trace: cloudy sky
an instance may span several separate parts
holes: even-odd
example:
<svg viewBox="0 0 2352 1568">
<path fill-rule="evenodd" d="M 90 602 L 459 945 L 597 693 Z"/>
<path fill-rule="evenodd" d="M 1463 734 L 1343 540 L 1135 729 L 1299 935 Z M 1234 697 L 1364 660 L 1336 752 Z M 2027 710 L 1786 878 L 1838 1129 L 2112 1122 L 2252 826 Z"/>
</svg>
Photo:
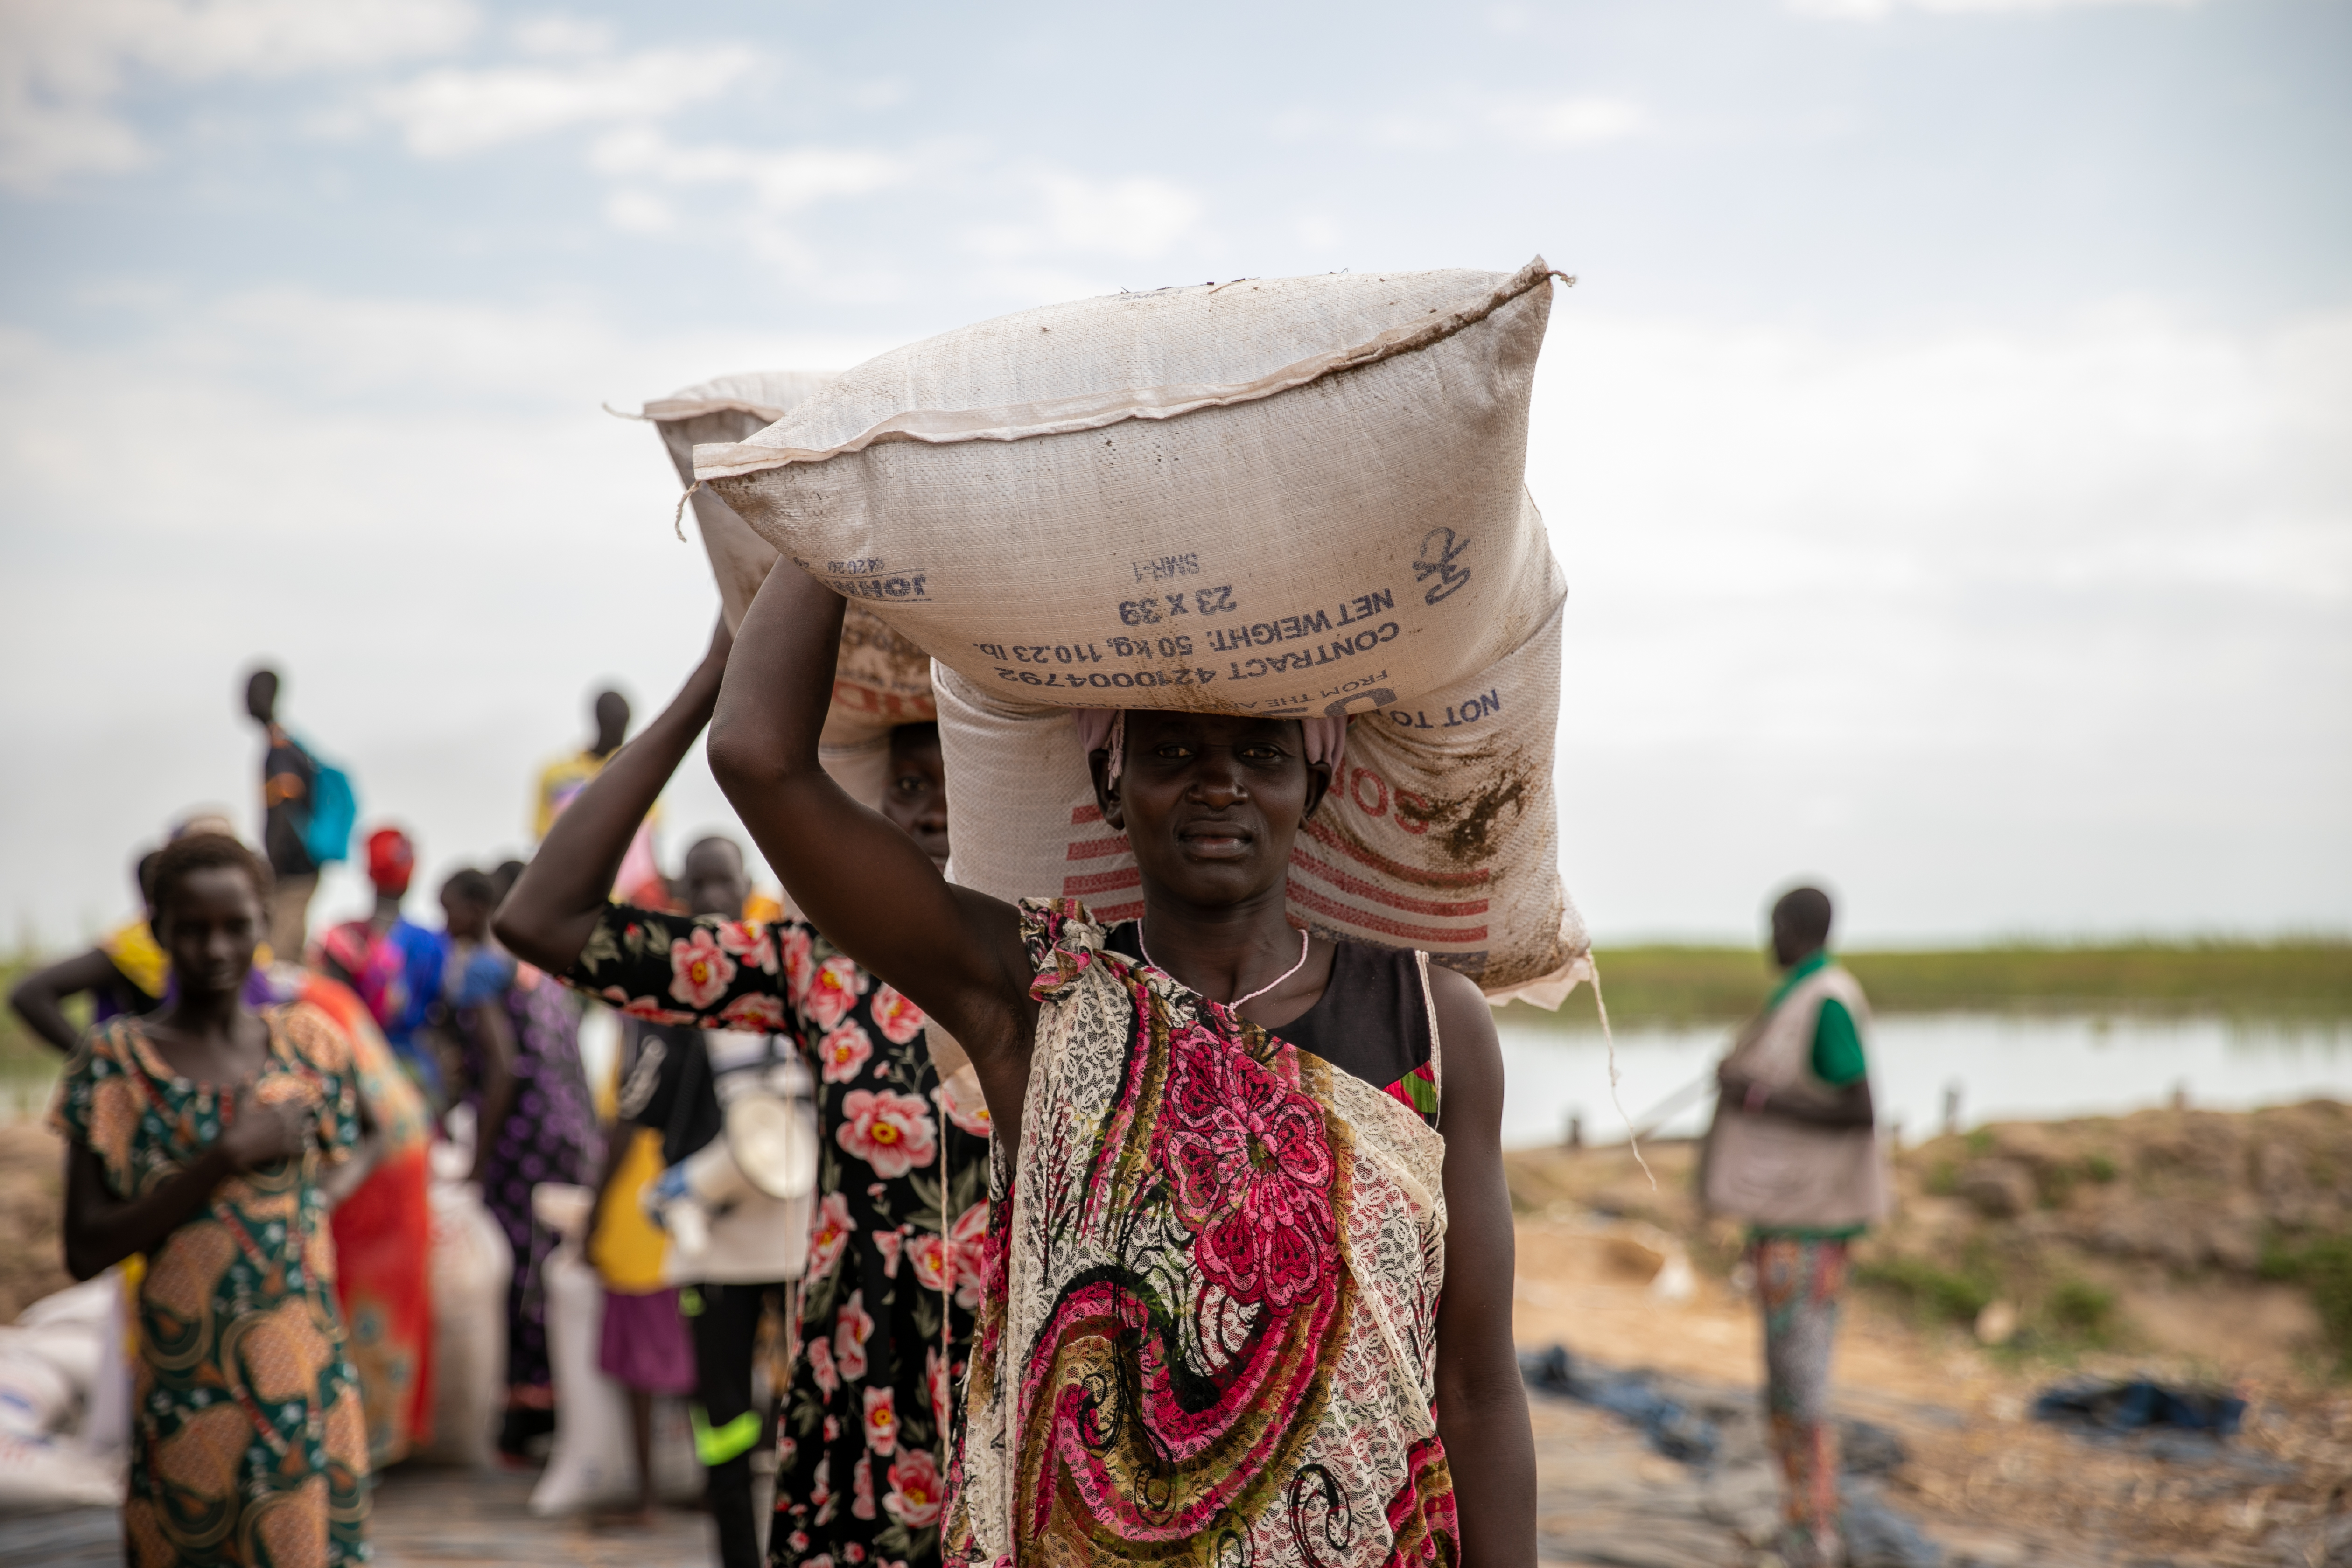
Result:
<svg viewBox="0 0 2352 1568">
<path fill-rule="evenodd" d="M 53 944 L 120 917 L 132 849 L 193 805 L 253 809 L 256 742 L 236 696 L 252 660 L 279 663 L 297 728 L 357 776 L 368 818 L 409 824 L 434 870 L 520 847 L 535 765 L 580 742 L 588 694 L 611 679 L 651 711 L 698 655 L 716 604 L 699 550 L 669 535 L 676 484 L 652 432 L 602 414 L 731 370 L 832 367 L 986 315 L 1118 289 L 1338 269 L 1516 266 L 1538 251 L 1582 280 L 1554 310 L 1529 469 L 1572 585 L 1560 752 L 1566 872 L 1600 937 L 1747 935 L 1771 885 L 1797 873 L 1830 879 L 1857 942 L 2352 928 L 2352 104 L 2348 0 L 1594 0 L 1576 5 L 862 5 L 793 3 L 513 7 L 459 0 L 5 0 L 0 37 L 0 917 Z M 673 840 L 725 819 L 698 754 L 667 805 Z M 321 912 L 363 901 L 341 878 Z"/>
</svg>

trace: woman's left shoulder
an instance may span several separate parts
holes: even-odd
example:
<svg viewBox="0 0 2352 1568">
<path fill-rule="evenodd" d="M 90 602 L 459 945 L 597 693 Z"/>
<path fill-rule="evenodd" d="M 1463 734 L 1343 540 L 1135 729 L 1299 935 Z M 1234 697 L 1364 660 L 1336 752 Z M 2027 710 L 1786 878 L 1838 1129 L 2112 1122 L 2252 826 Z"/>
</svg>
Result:
<svg viewBox="0 0 2352 1568">
<path fill-rule="evenodd" d="M 341 1074 L 352 1071 L 353 1057 L 352 1042 L 342 1025 L 322 1007 L 308 999 L 297 999 L 268 1010 L 271 1017 L 299 1058 L 316 1070 Z"/>
</svg>

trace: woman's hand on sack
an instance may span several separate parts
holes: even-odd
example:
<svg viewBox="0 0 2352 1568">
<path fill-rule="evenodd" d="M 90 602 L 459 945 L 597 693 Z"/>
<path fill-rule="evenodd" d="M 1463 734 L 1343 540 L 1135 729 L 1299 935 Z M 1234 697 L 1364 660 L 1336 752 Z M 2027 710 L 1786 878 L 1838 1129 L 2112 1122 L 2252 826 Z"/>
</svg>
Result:
<svg viewBox="0 0 2352 1568">
<path fill-rule="evenodd" d="M 249 1173 L 301 1154 L 311 1131 L 311 1110 L 298 1101 L 246 1105 L 218 1142 L 221 1153 L 236 1173 Z"/>
</svg>

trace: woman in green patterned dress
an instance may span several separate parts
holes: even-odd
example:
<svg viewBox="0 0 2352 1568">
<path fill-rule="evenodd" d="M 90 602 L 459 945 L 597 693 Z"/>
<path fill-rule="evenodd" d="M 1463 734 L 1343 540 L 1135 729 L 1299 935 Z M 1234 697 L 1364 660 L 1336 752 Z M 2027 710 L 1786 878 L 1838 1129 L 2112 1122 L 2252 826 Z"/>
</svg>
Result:
<svg viewBox="0 0 2352 1568">
<path fill-rule="evenodd" d="M 123 1516 L 126 1561 L 135 1568 L 176 1564 L 314 1568 L 366 1561 L 367 1429 L 333 1295 L 334 1249 L 325 1221 L 333 1203 L 365 1175 L 368 1132 L 348 1038 L 325 1013 L 305 1002 L 253 1011 L 241 996 L 266 921 L 269 873 L 244 845 L 222 835 L 194 835 L 165 848 L 155 870 L 156 926 L 176 982 L 176 998 L 153 1014 L 116 1019 L 88 1035 L 68 1060 L 51 1118 L 68 1141 L 65 1243 L 68 1269 L 84 1279 L 134 1253 L 143 1254 L 131 1485 Z"/>
</svg>

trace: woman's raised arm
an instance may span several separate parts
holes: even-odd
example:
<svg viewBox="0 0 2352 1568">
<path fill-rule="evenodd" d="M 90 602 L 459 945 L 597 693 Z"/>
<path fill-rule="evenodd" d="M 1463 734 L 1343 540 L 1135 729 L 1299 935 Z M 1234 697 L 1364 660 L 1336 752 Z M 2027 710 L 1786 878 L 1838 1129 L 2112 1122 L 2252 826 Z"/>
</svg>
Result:
<svg viewBox="0 0 2352 1568">
<path fill-rule="evenodd" d="M 832 697 L 844 610 L 843 599 L 789 563 L 781 561 L 769 574 L 740 626 L 717 706 L 708 749 L 712 771 L 742 821 L 803 912 L 839 949 L 913 1000 L 965 1045 L 992 1106 L 1012 1084 L 1003 1075 L 1016 1067 L 1024 1080 L 1035 1014 L 1016 911 L 1010 904 L 949 884 L 917 843 L 878 813 L 857 804 L 824 772 L 818 759 L 819 738 Z"/>
<path fill-rule="evenodd" d="M 555 821 L 540 848 L 493 917 L 493 931 L 509 952 L 558 976 L 570 970 L 599 923 L 629 843 L 696 737 L 711 719 L 732 641 L 722 621 L 714 632 L 708 653 L 669 705 L 635 739 L 621 748 Z"/>
</svg>

